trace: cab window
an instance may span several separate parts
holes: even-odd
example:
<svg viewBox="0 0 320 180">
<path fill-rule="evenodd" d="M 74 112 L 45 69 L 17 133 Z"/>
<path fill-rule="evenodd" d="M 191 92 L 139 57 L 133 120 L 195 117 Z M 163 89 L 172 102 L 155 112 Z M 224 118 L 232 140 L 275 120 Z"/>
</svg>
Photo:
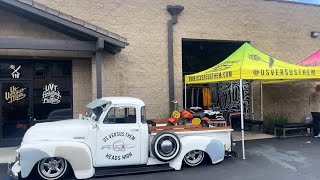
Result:
<svg viewBox="0 0 320 180">
<path fill-rule="evenodd" d="M 136 109 L 133 107 L 112 107 L 107 114 L 103 122 L 105 124 L 117 124 L 132 123 L 136 123 Z"/>
<path fill-rule="evenodd" d="M 147 123 L 146 120 L 146 113 L 145 106 L 141 107 L 141 123 L 143 124 Z"/>
</svg>

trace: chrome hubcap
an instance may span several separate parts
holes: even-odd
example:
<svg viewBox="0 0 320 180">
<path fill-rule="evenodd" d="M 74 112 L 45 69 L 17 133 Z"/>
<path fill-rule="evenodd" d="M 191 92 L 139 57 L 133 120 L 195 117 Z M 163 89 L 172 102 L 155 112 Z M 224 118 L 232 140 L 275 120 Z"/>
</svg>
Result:
<svg viewBox="0 0 320 180">
<path fill-rule="evenodd" d="M 171 141 L 167 140 L 166 140 L 162 142 L 161 146 L 161 150 L 165 153 L 166 153 L 166 154 L 171 152 L 173 149 L 173 145 Z"/>
<path fill-rule="evenodd" d="M 199 150 L 194 150 L 189 152 L 188 152 L 185 157 L 185 159 L 187 162 L 187 164 L 192 165 L 196 165 L 200 163 L 201 163 L 202 159 L 203 161 L 204 155 L 203 151 Z"/>
<path fill-rule="evenodd" d="M 53 158 L 48 158 L 41 161 L 40 166 L 40 170 L 43 175 L 47 177 L 52 178 L 56 177 L 62 174 L 65 168 L 65 160 L 61 158 L 56 158 L 57 157 Z"/>
</svg>

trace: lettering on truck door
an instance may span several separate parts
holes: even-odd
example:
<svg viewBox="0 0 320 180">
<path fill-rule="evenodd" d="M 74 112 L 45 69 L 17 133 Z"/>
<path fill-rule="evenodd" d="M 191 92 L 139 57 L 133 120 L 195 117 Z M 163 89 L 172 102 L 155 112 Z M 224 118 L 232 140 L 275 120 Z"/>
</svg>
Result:
<svg viewBox="0 0 320 180">
<path fill-rule="evenodd" d="M 97 167 L 108 166 L 135 165 L 140 164 L 140 143 L 141 139 L 140 134 L 140 128 L 137 116 L 137 108 L 134 106 L 114 106 L 110 108 L 105 117 L 99 124 L 99 129 L 97 133 L 97 142 L 96 165 Z"/>
</svg>

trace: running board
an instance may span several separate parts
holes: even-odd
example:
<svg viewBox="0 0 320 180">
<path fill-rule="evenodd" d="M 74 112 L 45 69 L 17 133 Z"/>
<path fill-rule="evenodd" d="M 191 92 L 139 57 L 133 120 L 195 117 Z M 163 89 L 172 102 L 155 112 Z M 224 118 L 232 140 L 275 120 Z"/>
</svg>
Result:
<svg viewBox="0 0 320 180">
<path fill-rule="evenodd" d="M 175 170 L 172 168 L 167 164 L 163 164 L 161 165 L 148 165 L 130 166 L 126 166 L 110 167 L 96 168 L 95 171 L 95 177 L 108 176 L 114 176 L 132 174 L 136 174 L 148 172 L 157 172 L 164 171 Z"/>
</svg>

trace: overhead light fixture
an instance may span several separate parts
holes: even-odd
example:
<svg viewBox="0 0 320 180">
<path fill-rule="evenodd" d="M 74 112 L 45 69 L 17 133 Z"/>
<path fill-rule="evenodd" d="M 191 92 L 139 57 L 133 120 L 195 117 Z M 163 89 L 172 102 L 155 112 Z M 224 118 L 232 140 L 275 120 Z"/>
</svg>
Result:
<svg viewBox="0 0 320 180">
<path fill-rule="evenodd" d="M 320 34 L 320 32 L 312 31 L 311 34 L 312 39 L 313 38 L 317 38 Z"/>
</svg>

